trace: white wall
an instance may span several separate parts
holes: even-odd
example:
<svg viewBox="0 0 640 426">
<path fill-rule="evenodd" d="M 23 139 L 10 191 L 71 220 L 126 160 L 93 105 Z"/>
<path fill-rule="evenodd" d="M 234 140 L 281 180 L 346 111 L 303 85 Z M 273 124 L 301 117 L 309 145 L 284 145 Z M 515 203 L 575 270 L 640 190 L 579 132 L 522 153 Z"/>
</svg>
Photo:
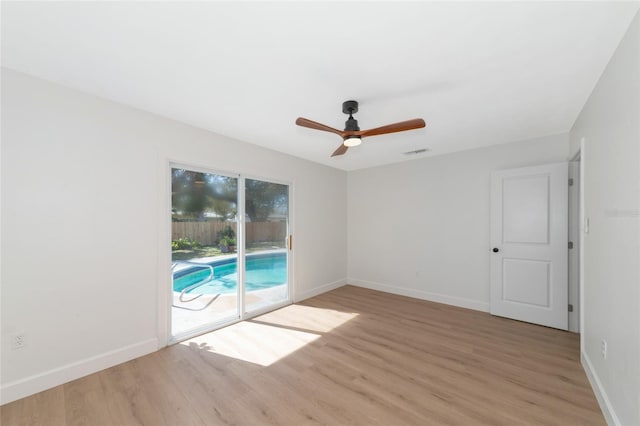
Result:
<svg viewBox="0 0 640 426">
<path fill-rule="evenodd" d="M 529 141 L 501 145 L 352 172 L 348 176 L 348 237 L 349 251 L 348 274 L 350 283 L 380 290 L 481 310 L 488 311 L 490 296 L 489 268 L 490 250 L 489 230 L 490 218 L 490 173 L 495 170 L 565 161 L 568 154 L 568 133 Z"/>
<path fill-rule="evenodd" d="M 2 69 L 2 186 L 1 381 L 3 403 L 149 352 L 164 344 L 166 312 L 158 308 L 165 286 L 169 286 L 169 206 L 168 160 L 222 170 L 293 182 L 295 300 L 299 300 L 343 284 L 346 277 L 346 173 L 221 136 L 21 74 Z M 25 332 L 28 346 L 12 351 L 8 338 L 15 332 Z"/>
<path fill-rule="evenodd" d="M 609 423 L 640 426 L 640 20 L 637 14 L 626 35 L 619 46 L 571 130 L 572 153 L 578 150 L 582 139 L 586 142 L 583 154 L 585 216 L 589 218 L 589 233 L 584 235 L 584 284 L 584 325 L 582 337 L 583 362 Z M 604 338 L 608 342 L 607 360 L 601 356 L 601 343 Z"/>
</svg>

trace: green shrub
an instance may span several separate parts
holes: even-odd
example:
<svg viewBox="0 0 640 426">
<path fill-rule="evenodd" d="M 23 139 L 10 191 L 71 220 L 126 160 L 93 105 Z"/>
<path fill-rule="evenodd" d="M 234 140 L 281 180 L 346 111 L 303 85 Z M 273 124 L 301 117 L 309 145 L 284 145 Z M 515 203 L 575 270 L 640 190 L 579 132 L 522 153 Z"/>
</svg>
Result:
<svg viewBox="0 0 640 426">
<path fill-rule="evenodd" d="M 180 250 L 190 250 L 200 248 L 201 244 L 196 241 L 192 240 L 188 238 L 179 238 L 181 239 L 171 241 L 171 246 L 173 251 Z"/>
<path fill-rule="evenodd" d="M 235 237 L 225 236 L 219 240 L 219 244 L 222 246 L 226 246 L 227 247 L 236 245 L 236 239 Z"/>
<path fill-rule="evenodd" d="M 232 227 L 231 226 L 227 226 L 222 230 L 217 232 L 216 236 L 217 238 L 218 244 L 223 245 L 235 245 L 236 239 L 235 240 L 236 234 Z M 229 240 L 233 240 L 233 244 L 229 244 Z"/>
</svg>

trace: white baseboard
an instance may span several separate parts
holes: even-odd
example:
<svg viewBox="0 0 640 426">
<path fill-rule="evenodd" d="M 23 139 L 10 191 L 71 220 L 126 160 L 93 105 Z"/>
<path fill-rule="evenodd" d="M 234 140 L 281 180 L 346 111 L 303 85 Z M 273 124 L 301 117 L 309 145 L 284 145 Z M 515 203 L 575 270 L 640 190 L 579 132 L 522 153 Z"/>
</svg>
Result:
<svg viewBox="0 0 640 426">
<path fill-rule="evenodd" d="M 581 362 L 584 370 L 590 383 L 603 414 L 608 425 L 619 425 L 621 424 L 616 414 L 597 374 L 586 352 L 581 351 Z"/>
<path fill-rule="evenodd" d="M 32 376 L 16 381 L 3 384 L 0 388 L 0 406 L 8 403 L 34 394 L 91 374 L 144 355 L 154 352 L 158 350 L 158 340 L 154 338 L 79 361 Z"/>
<path fill-rule="evenodd" d="M 294 302 L 298 302 L 321 294 L 338 288 L 346 285 L 347 281 L 346 279 L 342 279 L 337 281 L 330 283 L 296 294 L 294 298 Z"/>
<path fill-rule="evenodd" d="M 346 281 L 351 285 L 357 286 L 399 295 L 405 296 L 461 307 L 485 312 L 489 312 L 489 303 L 480 301 L 424 291 L 414 289 L 410 289 L 374 282 L 350 278 Z"/>
</svg>

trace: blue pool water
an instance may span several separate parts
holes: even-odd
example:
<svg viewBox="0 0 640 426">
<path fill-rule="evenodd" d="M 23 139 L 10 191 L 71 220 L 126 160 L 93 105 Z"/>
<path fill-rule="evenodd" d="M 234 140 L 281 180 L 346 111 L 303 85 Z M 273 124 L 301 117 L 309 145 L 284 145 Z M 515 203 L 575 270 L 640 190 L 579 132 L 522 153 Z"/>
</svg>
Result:
<svg viewBox="0 0 640 426">
<path fill-rule="evenodd" d="M 287 259 L 285 251 L 278 253 L 247 254 L 246 261 L 245 286 L 247 291 L 264 289 L 287 283 Z M 211 282 L 190 291 L 189 294 L 228 294 L 237 292 L 237 268 L 236 257 L 216 260 L 206 264 L 214 267 L 214 278 Z M 178 292 L 206 278 L 211 273 L 208 267 L 191 266 L 173 273 L 173 290 Z"/>
</svg>

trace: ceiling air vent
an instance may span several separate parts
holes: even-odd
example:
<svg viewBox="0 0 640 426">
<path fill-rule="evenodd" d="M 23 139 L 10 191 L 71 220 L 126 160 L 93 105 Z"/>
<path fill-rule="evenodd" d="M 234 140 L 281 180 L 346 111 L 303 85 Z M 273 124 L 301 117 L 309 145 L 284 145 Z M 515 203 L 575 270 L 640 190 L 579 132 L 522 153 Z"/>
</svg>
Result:
<svg viewBox="0 0 640 426">
<path fill-rule="evenodd" d="M 426 148 L 421 148 L 423 149 L 418 149 L 410 151 L 405 152 L 402 154 L 407 155 L 415 155 L 430 151 L 430 150 Z"/>
</svg>

